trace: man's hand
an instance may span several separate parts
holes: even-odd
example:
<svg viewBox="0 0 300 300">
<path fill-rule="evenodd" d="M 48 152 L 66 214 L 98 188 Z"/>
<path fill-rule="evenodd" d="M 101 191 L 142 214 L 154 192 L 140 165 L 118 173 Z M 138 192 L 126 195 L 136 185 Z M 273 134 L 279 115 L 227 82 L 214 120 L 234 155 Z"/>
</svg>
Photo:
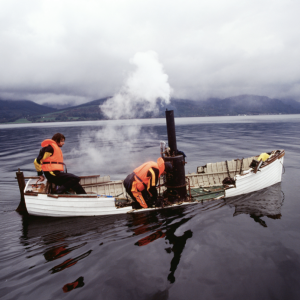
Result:
<svg viewBox="0 0 300 300">
<path fill-rule="evenodd" d="M 42 181 L 41 182 L 45 180 L 45 178 L 42 174 L 41 176 L 40 174 L 39 179 L 38 181 Z"/>
</svg>

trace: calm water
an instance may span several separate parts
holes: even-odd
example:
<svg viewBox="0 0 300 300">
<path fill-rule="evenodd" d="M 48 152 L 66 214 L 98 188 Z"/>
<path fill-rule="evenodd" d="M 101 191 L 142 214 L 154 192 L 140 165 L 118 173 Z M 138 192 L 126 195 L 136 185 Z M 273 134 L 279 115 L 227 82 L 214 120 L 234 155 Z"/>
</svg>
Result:
<svg viewBox="0 0 300 300">
<path fill-rule="evenodd" d="M 137 166 L 147 160 L 156 160 L 159 155 L 159 140 L 167 140 L 164 119 L 152 120 L 106 121 L 45 124 L 13 125 L 0 125 L 0 283 L 0 299 L 216 299 L 300 299 L 300 220 L 299 177 L 300 149 L 299 145 L 300 115 L 287 116 L 221 117 L 176 119 L 177 142 L 178 148 L 187 154 L 186 172 L 194 172 L 198 166 L 211 162 L 250 156 L 275 149 L 286 149 L 285 172 L 282 183 L 265 190 L 242 197 L 193 205 L 183 208 L 120 216 L 72 218 L 34 218 L 22 217 L 15 211 L 20 199 L 17 183 L 14 178 L 17 168 L 21 168 L 27 176 L 36 174 L 32 163 L 40 148 L 40 142 L 58 132 L 62 132 L 66 137 L 66 143 L 63 149 L 69 172 L 82 175 L 94 174 L 111 175 L 111 179 L 122 179 Z"/>
</svg>

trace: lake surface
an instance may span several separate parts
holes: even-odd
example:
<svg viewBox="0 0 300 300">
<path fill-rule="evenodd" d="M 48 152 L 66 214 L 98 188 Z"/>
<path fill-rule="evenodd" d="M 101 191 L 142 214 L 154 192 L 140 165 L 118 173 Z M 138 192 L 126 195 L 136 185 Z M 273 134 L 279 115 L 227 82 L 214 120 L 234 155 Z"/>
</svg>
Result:
<svg viewBox="0 0 300 300">
<path fill-rule="evenodd" d="M 285 149 L 284 173 L 282 183 L 259 192 L 233 199 L 218 200 L 181 208 L 119 216 L 68 218 L 50 218 L 24 217 L 15 212 L 20 199 L 15 173 L 19 167 L 27 176 L 36 175 L 33 162 L 39 151 L 41 141 L 60 131 L 66 136 L 66 143 L 62 150 L 70 173 L 81 175 L 101 174 L 110 175 L 112 180 L 123 179 L 136 167 L 148 160 L 155 160 L 160 156 L 159 141 L 167 141 L 165 119 L 55 123 L 19 125 L 0 125 L 0 287 L 0 299 L 218 299 L 300 299 L 300 190 L 299 186 L 300 164 L 300 115 L 183 118 L 175 120 L 178 146 L 187 156 L 186 173 L 196 171 L 196 167 L 211 162 L 247 157 L 277 149 Z"/>
</svg>

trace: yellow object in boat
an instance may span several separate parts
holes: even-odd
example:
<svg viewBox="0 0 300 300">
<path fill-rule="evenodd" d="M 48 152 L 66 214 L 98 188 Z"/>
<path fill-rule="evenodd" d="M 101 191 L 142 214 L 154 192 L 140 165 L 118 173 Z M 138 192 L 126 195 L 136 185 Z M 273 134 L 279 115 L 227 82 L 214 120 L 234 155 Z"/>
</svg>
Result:
<svg viewBox="0 0 300 300">
<path fill-rule="evenodd" d="M 262 158 L 262 162 L 263 161 L 267 160 L 270 156 L 270 155 L 266 153 L 264 153 L 260 154 L 260 156 L 258 157 L 258 161 L 260 161 Z"/>
</svg>

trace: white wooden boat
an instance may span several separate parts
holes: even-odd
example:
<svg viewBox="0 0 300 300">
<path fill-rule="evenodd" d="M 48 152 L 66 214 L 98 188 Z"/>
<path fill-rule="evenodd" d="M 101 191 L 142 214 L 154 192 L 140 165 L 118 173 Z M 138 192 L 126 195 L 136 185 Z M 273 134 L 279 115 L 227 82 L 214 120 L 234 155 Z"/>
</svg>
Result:
<svg viewBox="0 0 300 300">
<path fill-rule="evenodd" d="M 196 186 L 214 186 L 222 185 L 223 180 L 227 177 L 231 177 L 234 181 L 234 184 L 225 186 L 225 196 L 226 198 L 254 192 L 275 184 L 281 181 L 282 177 L 283 163 L 285 152 L 284 150 L 276 150 L 269 153 L 270 157 L 265 162 L 261 162 L 261 165 L 257 165 L 256 168 L 251 168 L 250 165 L 253 160 L 258 159 L 259 155 L 243 159 L 237 159 L 225 162 L 211 163 L 197 169 L 197 173 L 187 175 L 187 177 L 191 177 L 191 182 Z"/>
<path fill-rule="evenodd" d="M 253 160 L 258 158 L 258 155 L 244 159 L 213 163 L 197 168 L 197 172 L 186 175 L 188 184 L 187 188 L 188 198 L 183 202 L 175 204 L 169 204 L 167 201 L 163 207 L 153 207 L 145 209 L 133 209 L 131 205 L 132 201 L 126 192 L 122 181 L 111 181 L 109 176 L 100 177 L 100 175 L 90 176 L 82 176 L 80 182 L 85 189 L 87 193 L 86 195 L 78 195 L 74 193 L 69 194 L 57 195 L 51 193 L 51 185 L 46 182 L 41 182 L 37 183 L 37 178 L 29 178 L 24 190 L 24 198 L 27 210 L 30 215 L 56 217 L 85 216 L 92 216 L 133 213 L 172 207 L 176 206 L 192 204 L 202 201 L 231 197 L 257 191 L 281 182 L 283 165 L 283 159 L 285 154 L 284 150 L 276 150 L 269 153 L 270 157 L 264 162 L 261 161 L 254 169 L 249 166 Z M 161 177 L 159 191 L 160 196 L 166 188 L 163 185 L 163 179 Z M 223 184 L 223 180 L 227 177 L 232 179 L 233 184 Z"/>
</svg>

